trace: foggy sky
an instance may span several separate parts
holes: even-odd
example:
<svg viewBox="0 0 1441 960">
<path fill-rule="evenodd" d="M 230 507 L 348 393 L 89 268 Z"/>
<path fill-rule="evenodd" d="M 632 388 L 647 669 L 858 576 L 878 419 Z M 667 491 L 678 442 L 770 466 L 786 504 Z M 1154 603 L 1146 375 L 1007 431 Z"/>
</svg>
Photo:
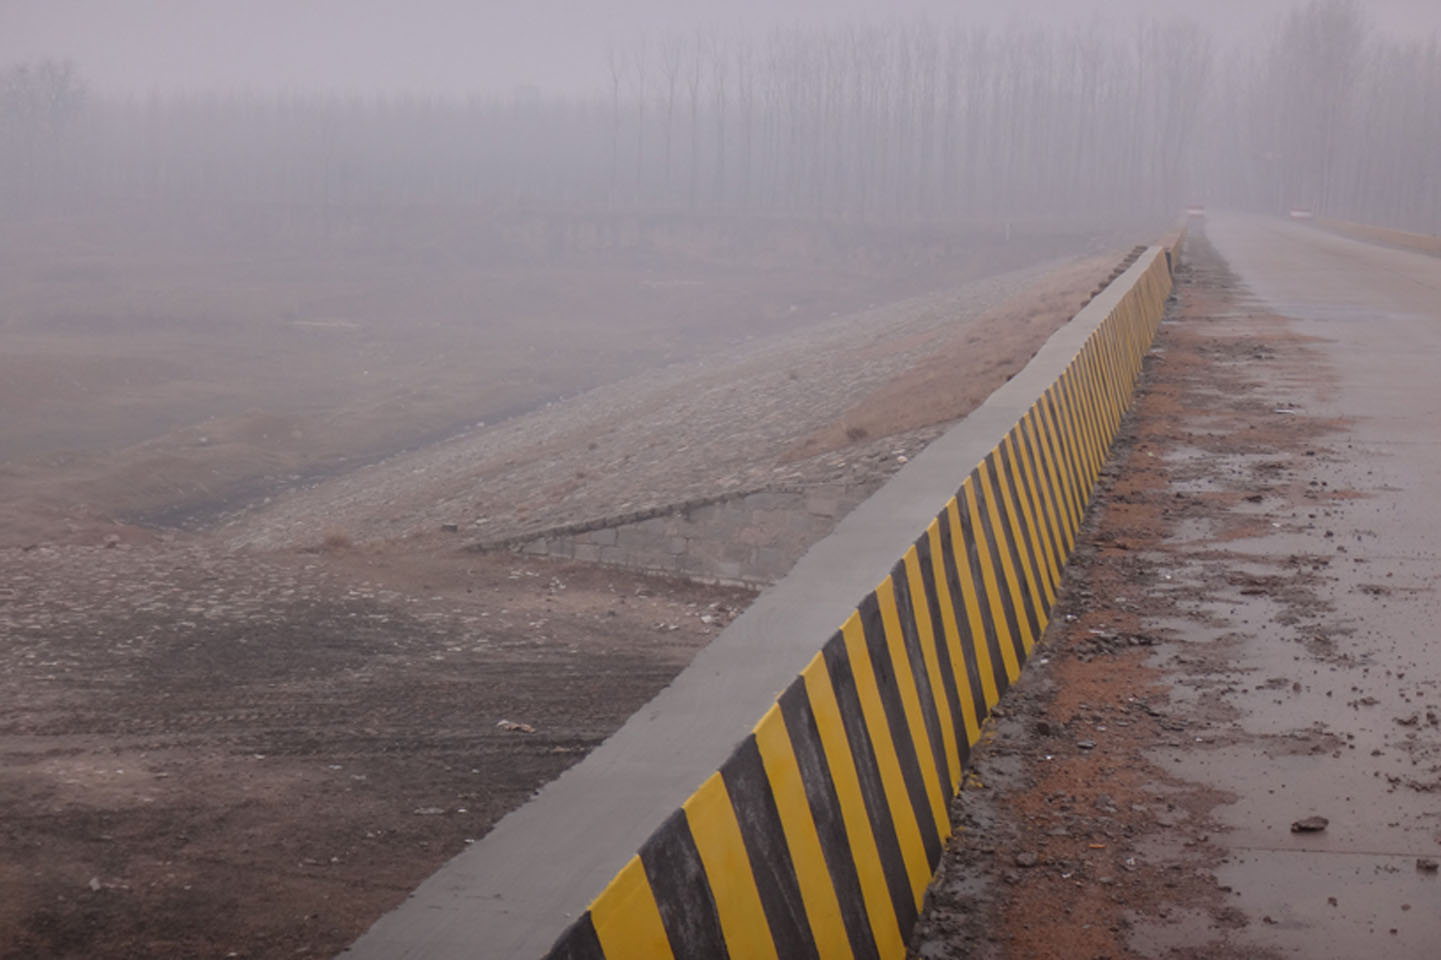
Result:
<svg viewBox="0 0 1441 960">
<path fill-rule="evenodd" d="M 727 33 L 763 31 L 774 25 L 927 16 L 940 23 L 1006 23 L 1019 17 L 1086 19 L 1098 17 L 1122 30 L 1144 16 L 1190 15 L 1228 40 L 1257 36 L 1293 5 L 1292 0 L 935 0 L 624 0 L 608 3 L 591 0 L 141 0 L 0 0 L 0 65 L 42 57 L 74 60 L 93 87 L 106 92 L 143 94 L 154 91 L 277 90 L 360 92 L 504 93 L 526 84 L 551 93 L 589 93 L 604 84 L 607 46 L 633 47 L 638 37 L 706 27 Z M 1383 31 L 1417 38 L 1441 29 L 1441 3 L 1436 0 L 1364 0 L 1363 5 Z"/>
</svg>

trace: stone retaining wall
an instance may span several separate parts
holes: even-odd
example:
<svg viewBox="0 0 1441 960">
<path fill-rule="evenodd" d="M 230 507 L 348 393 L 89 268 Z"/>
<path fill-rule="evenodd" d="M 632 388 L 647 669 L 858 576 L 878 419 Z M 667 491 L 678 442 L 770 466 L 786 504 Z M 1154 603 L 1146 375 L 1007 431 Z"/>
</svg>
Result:
<svg viewBox="0 0 1441 960">
<path fill-rule="evenodd" d="M 838 521 L 873 493 L 878 483 L 859 485 L 822 485 L 782 489 L 760 489 L 655 508 L 642 512 L 563 526 L 532 536 L 475 545 L 472 549 L 485 551 L 507 549 L 524 554 L 560 557 L 726 583 L 771 584 L 782 578 L 809 547 L 830 533 Z"/>
</svg>

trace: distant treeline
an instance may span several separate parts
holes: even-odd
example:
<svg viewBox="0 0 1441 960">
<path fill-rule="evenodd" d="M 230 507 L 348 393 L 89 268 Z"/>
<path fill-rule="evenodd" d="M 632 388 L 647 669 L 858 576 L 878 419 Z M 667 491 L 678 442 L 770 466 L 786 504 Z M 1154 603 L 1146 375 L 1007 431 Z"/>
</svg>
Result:
<svg viewBox="0 0 1441 960">
<path fill-rule="evenodd" d="M 1400 41 L 1375 35 L 1357 0 L 1317 0 L 1288 14 L 1274 37 L 1254 54 L 1233 57 L 1219 71 L 1210 96 L 1205 149 L 1198 151 L 1197 184 L 1220 201 L 1253 209 L 1280 212 L 1299 206 L 1319 213 L 1441 235 L 1441 44 L 1436 37 Z"/>
<path fill-rule="evenodd" d="M 1441 227 L 1441 58 L 1436 41 L 1407 45 L 1373 36 L 1355 0 L 1317 0 L 1293 13 L 1260 53 L 1222 57 L 1206 33 L 1187 21 L 1149 22 L 1129 32 L 1040 26 L 995 32 L 924 24 L 781 30 L 759 38 L 700 33 L 644 40 L 612 50 L 594 96 L 559 100 L 523 90 L 505 97 L 455 98 L 219 95 L 119 99 L 92 92 L 72 65 L 43 62 L 0 69 L 0 206 L 23 213 L 107 198 L 184 206 L 242 203 L 327 211 L 412 203 L 470 205 L 502 210 L 777 215 L 853 222 L 928 223 L 995 217 L 1169 214 L 1190 200 L 1279 211 L 1292 206 L 1430 231 Z"/>
</svg>

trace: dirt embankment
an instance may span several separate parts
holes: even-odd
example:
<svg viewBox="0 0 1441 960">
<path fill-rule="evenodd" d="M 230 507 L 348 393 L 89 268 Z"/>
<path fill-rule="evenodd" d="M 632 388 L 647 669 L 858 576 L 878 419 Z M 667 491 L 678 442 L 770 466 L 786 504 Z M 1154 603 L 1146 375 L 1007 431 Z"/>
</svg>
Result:
<svg viewBox="0 0 1441 960">
<path fill-rule="evenodd" d="M 944 237 L 896 235 L 885 251 L 794 224 L 765 229 L 720 223 L 615 226 L 575 249 L 531 249 L 519 238 L 506 247 L 484 217 L 420 210 L 394 213 L 331 233 L 175 222 L 139 211 L 98 210 L 82 221 L 13 223 L 0 230 L 0 516 L 0 543 L 95 542 L 94 530 L 112 519 L 194 526 L 239 503 L 256 502 L 303 479 L 331 475 L 665 365 L 728 353 L 749 340 L 804 329 L 860 310 L 1109 245 L 1105 240 L 1072 232 L 1021 236 L 1000 244 L 981 227 Z"/>
</svg>

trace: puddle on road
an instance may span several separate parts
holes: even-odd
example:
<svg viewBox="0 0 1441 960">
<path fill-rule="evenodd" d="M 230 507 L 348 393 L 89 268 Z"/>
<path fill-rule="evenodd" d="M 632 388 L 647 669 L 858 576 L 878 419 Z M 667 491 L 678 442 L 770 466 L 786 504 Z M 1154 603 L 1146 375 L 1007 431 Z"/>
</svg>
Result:
<svg viewBox="0 0 1441 960">
<path fill-rule="evenodd" d="M 1438 614 L 1431 564 L 1413 559 L 1346 557 L 1326 564 L 1316 548 L 1333 539 L 1314 529 L 1299 533 L 1284 531 L 1227 545 L 1227 557 L 1187 543 L 1169 559 L 1167 590 L 1189 598 L 1182 616 L 1148 621 L 1148 629 L 1165 638 L 1152 660 L 1174 678 L 1170 700 L 1189 725 L 1148 757 L 1169 774 L 1233 794 L 1237 799 L 1213 812 L 1226 832 L 1217 841 L 1230 853 L 1216 875 L 1251 920 L 1242 933 L 1223 930 L 1212 915 L 1180 913 L 1136 922 L 1130 943 L 1147 957 L 1204 943 L 1239 944 L 1312 958 L 1350 960 L 1383 946 L 1392 956 L 1424 956 L 1441 936 L 1436 876 L 1417 870 L 1417 858 L 1441 858 L 1441 654 L 1428 641 Z M 1316 814 L 1330 821 L 1321 833 L 1292 833 L 1292 822 Z M 1177 539 L 1201 539 L 1206 523 L 1180 522 Z M 1339 530 L 1346 517 L 1328 519 Z"/>
<path fill-rule="evenodd" d="M 1245 947 L 1251 957 L 1263 950 L 1314 960 L 1355 960 L 1378 952 L 1390 957 L 1417 958 L 1434 956 L 1441 933 L 1441 912 L 1435 908 L 1441 888 L 1435 875 L 1417 871 L 1413 857 L 1360 853 L 1318 857 L 1305 852 L 1249 851 L 1234 854 L 1217 872 L 1217 879 L 1253 919 L 1243 930 L 1227 931 L 1206 911 L 1176 911 L 1162 920 L 1137 916 L 1133 921 L 1130 943 L 1142 956 L 1164 956 L 1206 943 Z M 1313 935 L 1318 928 L 1327 931 L 1323 939 Z"/>
</svg>

